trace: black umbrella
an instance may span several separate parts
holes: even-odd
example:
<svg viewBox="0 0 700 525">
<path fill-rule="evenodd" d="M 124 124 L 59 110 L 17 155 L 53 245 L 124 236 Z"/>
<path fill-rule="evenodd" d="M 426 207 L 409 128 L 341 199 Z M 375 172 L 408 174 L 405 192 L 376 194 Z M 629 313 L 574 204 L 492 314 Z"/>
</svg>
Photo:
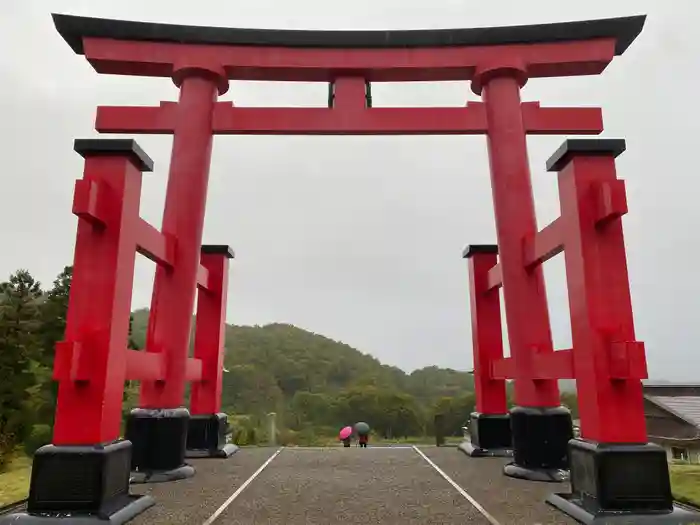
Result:
<svg viewBox="0 0 700 525">
<path fill-rule="evenodd" d="M 363 422 L 359 422 L 354 425 L 355 432 L 359 435 L 367 435 L 370 431 L 370 427 L 367 423 Z"/>
</svg>

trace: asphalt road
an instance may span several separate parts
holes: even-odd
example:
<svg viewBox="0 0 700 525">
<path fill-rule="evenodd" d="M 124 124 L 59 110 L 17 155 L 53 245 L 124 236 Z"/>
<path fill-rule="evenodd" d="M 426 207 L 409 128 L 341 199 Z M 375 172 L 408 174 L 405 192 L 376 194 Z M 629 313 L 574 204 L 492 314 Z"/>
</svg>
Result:
<svg viewBox="0 0 700 525">
<path fill-rule="evenodd" d="M 277 453 L 277 449 L 243 449 L 228 460 L 209 459 L 192 461 L 199 473 L 193 478 L 172 483 L 134 486 L 132 492 L 149 493 L 156 498 L 158 504 L 131 522 L 137 525 L 342 525 L 455 525 L 459 524 L 498 525 L 574 524 L 570 520 L 544 503 L 544 497 L 551 491 L 568 489 L 559 485 L 529 483 L 504 477 L 500 472 L 504 460 L 491 458 L 471 459 L 452 448 L 426 447 L 419 448 L 425 457 L 412 448 L 286 448 Z"/>
</svg>

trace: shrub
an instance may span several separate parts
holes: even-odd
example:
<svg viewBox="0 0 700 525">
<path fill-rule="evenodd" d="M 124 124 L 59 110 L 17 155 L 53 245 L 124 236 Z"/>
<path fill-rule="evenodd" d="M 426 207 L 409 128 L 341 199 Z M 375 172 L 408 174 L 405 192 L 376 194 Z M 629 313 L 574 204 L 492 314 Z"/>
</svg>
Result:
<svg viewBox="0 0 700 525">
<path fill-rule="evenodd" d="M 24 450 L 27 456 L 33 456 L 37 449 L 47 444 L 50 444 L 52 439 L 52 427 L 46 424 L 38 424 L 33 426 L 31 431 L 24 443 Z"/>
</svg>

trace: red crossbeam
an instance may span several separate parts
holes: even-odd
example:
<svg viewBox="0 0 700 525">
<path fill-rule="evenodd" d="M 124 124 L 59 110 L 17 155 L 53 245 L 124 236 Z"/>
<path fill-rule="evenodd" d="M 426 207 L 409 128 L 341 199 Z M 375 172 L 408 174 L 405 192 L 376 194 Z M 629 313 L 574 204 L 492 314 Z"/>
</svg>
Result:
<svg viewBox="0 0 700 525">
<path fill-rule="evenodd" d="M 531 238 L 524 239 L 524 258 L 526 267 L 531 268 L 545 262 L 563 251 L 564 247 L 563 236 L 563 224 L 559 217 Z M 500 264 L 497 264 L 489 270 L 487 284 L 488 290 L 496 289 L 502 287 L 502 270 Z M 606 208 L 601 204 L 601 209 L 607 210 L 608 208 L 618 210 L 612 204 Z M 613 213 L 612 211 L 605 215 L 601 212 L 601 216 L 607 217 Z M 601 197 L 604 203 L 611 200 L 606 201 Z"/>
<path fill-rule="evenodd" d="M 128 349 L 126 352 L 126 361 L 127 365 L 126 376 L 126 380 L 151 381 L 161 381 L 165 379 L 164 361 L 161 353 L 143 351 Z M 201 380 L 202 374 L 202 365 L 201 360 L 193 358 L 189 358 L 187 362 L 186 373 L 186 380 L 191 381 L 197 381 Z"/>
<path fill-rule="evenodd" d="M 127 366 L 125 379 L 142 381 L 147 380 L 163 380 L 165 376 L 162 355 L 158 353 L 128 349 L 126 352 L 126 360 Z"/>
<path fill-rule="evenodd" d="M 162 266 L 169 267 L 173 267 L 175 244 L 175 239 L 165 235 L 143 219 L 139 219 L 137 229 L 137 252 L 151 260 Z"/>
<path fill-rule="evenodd" d="M 493 362 L 491 368 L 491 375 L 492 379 L 514 379 L 520 376 L 530 379 L 542 380 L 547 379 L 561 379 L 574 378 L 573 367 L 573 355 L 572 350 L 567 349 L 545 354 L 539 353 L 533 353 L 531 356 L 532 361 L 527 368 L 526 374 L 519 374 L 519 367 L 513 357 L 504 358 Z"/>
<path fill-rule="evenodd" d="M 524 242 L 524 258 L 526 267 L 531 268 L 547 261 L 563 251 L 564 247 L 562 225 L 563 223 L 559 217 L 531 238 L 526 238 Z"/>
<path fill-rule="evenodd" d="M 86 352 L 85 346 L 79 343 L 64 341 L 57 343 L 55 365 L 53 377 L 55 380 L 90 381 L 90 361 L 89 348 Z M 126 380 L 149 381 L 162 381 L 165 377 L 163 356 L 159 353 L 127 349 L 125 353 L 126 359 Z M 188 358 L 186 372 L 186 381 L 202 381 L 202 363 L 200 359 Z"/>
<path fill-rule="evenodd" d="M 192 45 L 177 43 L 130 41 L 86 37 L 82 40 L 86 58 L 98 73 L 143 76 L 168 77 L 172 75 L 173 65 L 181 63 L 183 58 L 192 64 L 205 64 L 211 67 L 223 67 L 229 79 L 240 80 L 327 82 L 343 72 L 352 71 L 372 82 L 437 81 L 471 80 L 478 65 L 501 63 L 505 57 L 523 64 L 530 78 L 600 74 L 615 56 L 616 39 L 604 38 L 591 40 L 520 45 L 507 45 L 396 49 L 334 49 L 255 46 Z"/>
<path fill-rule="evenodd" d="M 532 353 L 532 362 L 521 366 L 511 357 L 495 360 L 491 365 L 491 379 L 515 379 L 521 376 L 536 380 L 551 379 L 571 379 L 575 378 L 573 362 L 573 350 L 567 349 L 545 354 Z M 645 348 L 642 342 L 633 341 L 629 342 L 612 342 L 609 347 L 607 377 L 613 380 L 644 379 L 648 377 L 645 355 Z"/>
<path fill-rule="evenodd" d="M 235 107 L 229 102 L 218 102 L 215 107 L 213 130 L 215 134 L 314 135 L 353 134 L 359 135 L 454 134 L 485 134 L 487 130 L 486 114 L 483 103 L 470 102 L 466 107 L 404 108 L 371 108 L 350 112 L 326 108 L 245 108 Z M 108 133 L 172 134 L 174 129 L 176 102 L 163 102 L 157 107 L 138 107 L 98 106 L 96 121 L 97 132 Z M 599 134 L 603 131 L 602 113 L 599 108 L 541 108 L 538 102 L 522 103 L 523 117 L 528 134 Z"/>
<path fill-rule="evenodd" d="M 185 380 L 193 382 L 202 380 L 202 360 L 195 358 L 188 358 L 186 365 Z"/>
<path fill-rule="evenodd" d="M 175 256 L 175 240 L 171 237 L 165 235 L 143 219 L 139 219 L 137 230 L 137 252 L 160 265 L 166 267 L 172 267 Z M 209 273 L 207 269 L 200 265 L 197 275 L 197 286 L 204 289 L 209 289 Z"/>
<path fill-rule="evenodd" d="M 487 290 L 491 290 L 496 289 L 502 287 L 502 270 L 500 264 L 495 264 L 489 271 L 487 277 Z"/>
<path fill-rule="evenodd" d="M 101 183 L 95 180 L 81 179 L 75 181 L 72 212 L 81 219 L 85 220 L 97 227 L 104 227 L 107 220 L 101 205 Z"/>
<path fill-rule="evenodd" d="M 209 289 L 209 270 L 203 266 L 200 265 L 197 274 L 197 286 L 206 290 Z"/>
</svg>

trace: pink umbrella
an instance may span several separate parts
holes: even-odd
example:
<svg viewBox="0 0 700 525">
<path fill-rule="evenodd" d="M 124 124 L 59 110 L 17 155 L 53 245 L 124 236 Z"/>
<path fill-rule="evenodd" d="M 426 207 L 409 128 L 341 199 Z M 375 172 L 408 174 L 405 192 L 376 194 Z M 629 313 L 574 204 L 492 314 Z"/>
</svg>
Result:
<svg viewBox="0 0 700 525">
<path fill-rule="evenodd" d="M 344 440 L 348 438 L 352 435 L 353 431 L 353 429 L 351 426 L 347 426 L 340 430 L 339 437 L 340 440 Z"/>
</svg>

